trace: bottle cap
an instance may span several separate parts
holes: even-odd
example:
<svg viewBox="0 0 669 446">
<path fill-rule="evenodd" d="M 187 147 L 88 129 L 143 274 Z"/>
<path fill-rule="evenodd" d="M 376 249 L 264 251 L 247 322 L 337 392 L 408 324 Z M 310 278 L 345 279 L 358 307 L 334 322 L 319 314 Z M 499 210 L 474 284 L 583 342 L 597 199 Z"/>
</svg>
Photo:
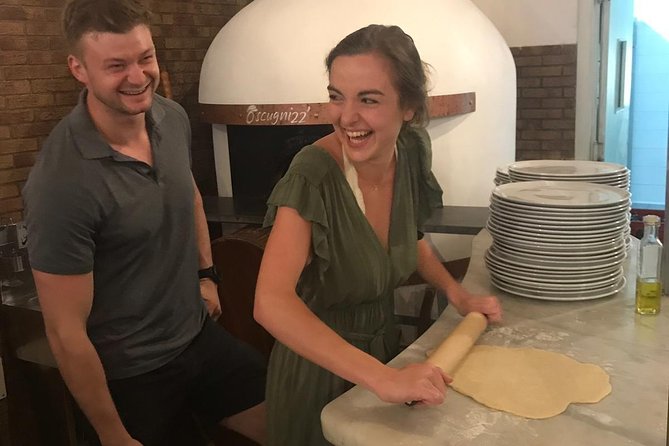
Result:
<svg viewBox="0 0 669 446">
<path fill-rule="evenodd" d="M 650 214 L 651 215 L 647 215 L 643 216 L 643 223 L 646 224 L 660 224 L 661 219 L 660 218 L 660 217 L 656 215 Z"/>
</svg>

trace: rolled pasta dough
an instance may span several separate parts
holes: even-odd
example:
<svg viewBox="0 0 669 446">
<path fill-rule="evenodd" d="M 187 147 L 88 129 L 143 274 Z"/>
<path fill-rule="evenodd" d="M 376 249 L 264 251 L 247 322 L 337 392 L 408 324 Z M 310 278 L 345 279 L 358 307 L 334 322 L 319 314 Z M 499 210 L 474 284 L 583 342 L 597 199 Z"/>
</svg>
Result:
<svg viewBox="0 0 669 446">
<path fill-rule="evenodd" d="M 596 403 L 612 392 L 608 374 L 598 365 L 582 363 L 562 354 L 531 348 L 510 348 L 491 346 L 474 346 L 454 374 L 451 386 L 457 391 L 468 396 L 489 407 L 529 418 L 540 419 L 551 417 L 562 413 L 570 403 Z"/>
</svg>

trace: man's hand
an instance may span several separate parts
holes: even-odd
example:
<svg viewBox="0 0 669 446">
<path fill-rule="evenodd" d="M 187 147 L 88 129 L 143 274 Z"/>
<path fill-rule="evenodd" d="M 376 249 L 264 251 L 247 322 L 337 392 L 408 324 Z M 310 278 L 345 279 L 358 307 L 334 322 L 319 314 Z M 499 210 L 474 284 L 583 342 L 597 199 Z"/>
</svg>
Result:
<svg viewBox="0 0 669 446">
<path fill-rule="evenodd" d="M 212 319 L 216 320 L 220 317 L 221 313 L 221 308 L 220 301 L 218 295 L 217 285 L 213 281 L 209 279 L 200 279 L 200 288 L 201 294 L 207 308 L 207 310 Z"/>
</svg>

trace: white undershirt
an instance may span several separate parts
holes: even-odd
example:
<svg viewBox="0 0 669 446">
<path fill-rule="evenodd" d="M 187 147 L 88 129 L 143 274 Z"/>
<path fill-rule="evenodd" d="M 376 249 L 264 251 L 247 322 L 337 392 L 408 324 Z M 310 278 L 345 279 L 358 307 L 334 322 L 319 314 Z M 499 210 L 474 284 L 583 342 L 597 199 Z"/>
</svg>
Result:
<svg viewBox="0 0 669 446">
<path fill-rule="evenodd" d="M 353 193 L 357 203 L 363 214 L 365 214 L 366 209 L 365 206 L 363 194 L 359 187 L 358 180 L 358 175 L 357 171 L 348 158 L 345 151 L 342 146 L 342 155 L 344 167 L 344 173 L 347 181 Z M 397 159 L 397 145 L 394 148 L 394 155 Z"/>
</svg>

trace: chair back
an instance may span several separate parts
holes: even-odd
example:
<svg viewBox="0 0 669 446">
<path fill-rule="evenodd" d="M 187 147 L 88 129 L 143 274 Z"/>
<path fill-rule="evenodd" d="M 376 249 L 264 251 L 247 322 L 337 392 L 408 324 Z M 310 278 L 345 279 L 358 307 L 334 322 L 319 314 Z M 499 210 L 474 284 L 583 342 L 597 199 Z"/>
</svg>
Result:
<svg viewBox="0 0 669 446">
<path fill-rule="evenodd" d="M 270 228 L 246 227 L 232 234 L 221 237 L 212 242 L 212 257 L 221 278 L 221 284 L 218 289 L 219 297 L 221 304 L 222 314 L 218 321 L 234 336 L 246 342 L 259 351 L 268 359 L 275 339 L 260 325 L 253 319 L 253 311 L 256 282 L 264 249 L 269 234 Z"/>
</svg>

